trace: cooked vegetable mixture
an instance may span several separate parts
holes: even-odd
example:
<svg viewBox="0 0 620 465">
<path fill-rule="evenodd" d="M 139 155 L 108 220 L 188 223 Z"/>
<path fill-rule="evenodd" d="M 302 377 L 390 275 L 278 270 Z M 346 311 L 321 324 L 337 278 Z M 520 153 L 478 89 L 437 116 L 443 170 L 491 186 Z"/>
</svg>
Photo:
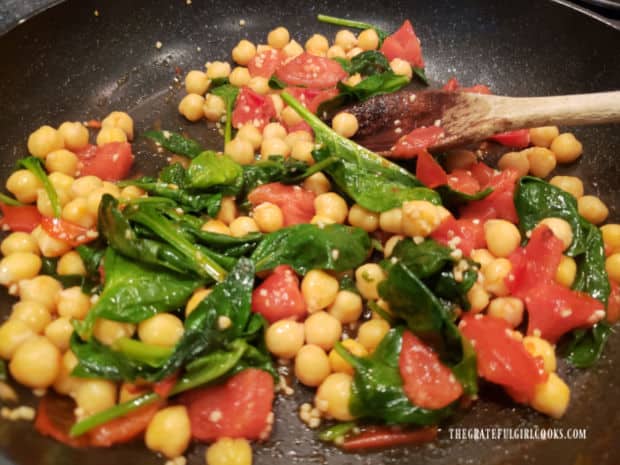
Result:
<svg viewBox="0 0 620 465">
<path fill-rule="evenodd" d="M 0 330 L 0 354 L 9 367 L 1 373 L 41 395 L 35 419 L 36 430 L 74 447 L 106 447 L 143 437 L 147 448 L 180 465 L 191 440 L 210 443 L 205 458 L 207 465 L 252 463 L 250 442 L 268 439 L 274 422 L 273 396 L 290 394 L 299 383 L 314 391 L 314 402 L 299 405 L 299 418 L 311 428 L 321 428 L 318 438 L 350 451 L 430 441 L 457 410 L 470 408 L 482 383 L 500 384 L 513 401 L 558 419 L 569 409 L 570 388 L 556 373 L 557 355 L 579 368 L 595 363 L 620 312 L 620 224 L 604 224 L 609 212 L 599 198 L 585 194 L 582 180 L 568 176 L 549 177 L 557 163 L 572 163 L 582 155 L 582 144 L 570 133 L 560 133 L 557 127 L 540 127 L 496 135 L 491 142 L 432 155 L 424 149 L 442 136 L 440 123 L 405 133 L 394 120 L 395 142 L 388 160 L 352 141 L 363 123 L 346 106 L 399 90 L 413 81 L 426 86 L 421 45 L 408 20 L 393 35 L 364 23 L 320 15 L 318 20 L 350 28 L 337 31 L 334 42 L 317 33 L 300 46 L 283 26 L 270 31 L 265 45 L 241 40 L 231 52 L 235 67 L 220 60 L 187 73 L 179 112 L 189 121 L 209 120 L 223 133 L 223 147 L 205 147 L 181 134 L 163 130 L 134 134 L 132 116 L 116 110 L 100 121 L 43 126 L 30 134 L 27 145 L 30 156 L 19 161 L 0 197 L 3 229 L 8 233 L 1 243 L 0 281 L 17 300 Z M 156 150 L 170 152 L 170 163 L 155 177 L 136 177 L 132 170 L 134 138 L 149 138 Z M 509 146 L 495 170 L 483 162 L 486 147 Z M 461 87 L 454 78 L 443 89 L 456 92 L 490 92 L 486 86 Z M 5 419 L 33 419 L 33 411 L 3 408 Z M 5 401 L 17 400 L 14 390 L 4 381 L 0 393 Z M 277 369 L 290 365 L 288 377 Z"/>
</svg>

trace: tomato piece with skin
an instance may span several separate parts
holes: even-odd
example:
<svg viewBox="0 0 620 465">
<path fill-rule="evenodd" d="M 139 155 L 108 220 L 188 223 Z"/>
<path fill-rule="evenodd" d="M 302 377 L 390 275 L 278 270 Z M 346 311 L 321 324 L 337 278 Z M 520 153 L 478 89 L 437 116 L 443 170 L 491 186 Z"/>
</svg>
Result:
<svg viewBox="0 0 620 465">
<path fill-rule="evenodd" d="M 175 373 L 166 378 L 153 384 L 153 391 L 157 394 L 162 398 L 167 398 L 173 388 L 178 380 L 179 374 Z"/>
<path fill-rule="evenodd" d="M 469 93 L 484 94 L 488 95 L 492 94 L 488 86 L 482 84 L 478 84 L 473 86 L 467 87 L 461 87 L 458 81 L 454 76 L 442 87 L 442 90 L 450 92 L 456 92 L 456 91 Z"/>
<path fill-rule="evenodd" d="M 75 422 L 75 417 L 73 413 L 76 404 L 69 397 L 61 397 L 54 395 L 47 394 L 40 399 L 37 410 L 34 426 L 37 431 L 44 436 L 48 436 L 57 441 L 75 448 L 87 447 L 91 444 L 87 435 L 75 437 L 69 436 L 69 431 L 71 427 Z"/>
<path fill-rule="evenodd" d="M 437 161 L 432 156 L 432 155 L 425 150 L 421 150 L 418 155 L 415 175 L 426 187 L 434 188 L 448 183 L 448 177 L 445 171 Z"/>
<path fill-rule="evenodd" d="M 436 426 L 424 427 L 410 431 L 387 427 L 383 427 L 376 426 L 367 429 L 361 433 L 353 437 L 345 439 L 341 447 L 346 451 L 361 450 L 368 450 L 405 445 L 421 444 L 434 441 L 437 438 L 438 430 Z"/>
<path fill-rule="evenodd" d="M 488 187 L 491 181 L 497 174 L 495 170 L 489 166 L 482 162 L 478 162 L 473 165 L 469 170 L 471 174 L 478 182 L 482 189 Z"/>
<path fill-rule="evenodd" d="M 451 215 L 443 220 L 439 227 L 429 236 L 433 239 L 444 246 L 448 246 L 454 243 L 454 239 L 459 237 L 457 247 L 462 251 L 465 256 L 469 256 L 472 250 L 485 247 L 486 243 L 483 225 L 480 221 L 465 219 L 456 219 Z"/>
<path fill-rule="evenodd" d="M 274 395 L 274 382 L 272 376 L 266 372 L 258 369 L 249 368 L 231 377 L 224 383 L 188 391 L 180 396 L 180 402 L 187 406 L 191 427 L 192 437 L 202 441 L 213 441 L 223 437 L 254 439 L 266 439 L 270 432 L 271 426 L 269 421 Z"/>
<path fill-rule="evenodd" d="M 416 35 L 410 20 L 405 20 L 399 29 L 384 40 L 380 50 L 390 62 L 395 58 L 399 58 L 409 62 L 413 66 L 419 68 L 424 68 L 424 60 L 422 55 L 422 51 L 419 39 Z"/>
<path fill-rule="evenodd" d="M 461 169 L 456 169 L 449 174 L 447 183 L 449 187 L 456 191 L 471 195 L 475 194 L 480 191 L 480 185 L 478 181 L 473 176 L 470 171 L 465 170 Z"/>
<path fill-rule="evenodd" d="M 65 242 L 73 247 L 90 242 L 91 242 L 97 238 L 96 231 L 89 229 L 68 221 L 58 218 L 53 218 L 45 216 L 41 218 L 41 226 L 49 235 L 64 242 Z"/>
<path fill-rule="evenodd" d="M 527 351 L 521 341 L 513 336 L 514 332 L 505 320 L 480 314 L 475 315 L 465 314 L 459 324 L 459 328 L 464 336 L 472 343 L 477 357 L 478 375 L 493 383 L 502 385 L 517 402 L 528 402 L 534 397 L 535 386 L 547 380 L 547 374 L 544 370 L 541 359 L 533 356 Z"/>
<path fill-rule="evenodd" d="M 146 429 L 151 420 L 157 412 L 164 404 L 164 402 L 154 402 L 156 403 L 146 405 L 128 414 L 110 421 L 93 429 L 88 433 L 89 437 L 89 445 L 100 447 L 109 447 L 116 444 L 120 444 L 128 442 L 140 436 Z"/>
<path fill-rule="evenodd" d="M 305 52 L 280 66 L 275 73 L 276 77 L 285 83 L 291 86 L 300 86 L 317 89 L 322 89 L 333 88 L 341 80 L 347 77 L 347 73 L 337 61 L 324 57 L 314 55 Z"/>
<path fill-rule="evenodd" d="M 298 186 L 287 185 L 278 182 L 261 185 L 254 189 L 248 196 L 248 200 L 255 206 L 265 202 L 270 202 L 275 204 L 282 210 L 284 222 L 284 226 L 287 226 L 304 223 L 309 223 L 315 214 L 314 202 L 315 196 L 313 192 Z"/>
<path fill-rule="evenodd" d="M 247 66 L 249 72 L 252 77 L 263 77 L 269 79 L 287 56 L 281 50 L 273 49 L 268 49 L 256 54 L 250 61 Z"/>
<path fill-rule="evenodd" d="M 391 156 L 394 158 L 412 158 L 425 151 L 429 147 L 435 144 L 438 140 L 442 138 L 445 132 L 442 127 L 434 126 L 429 126 L 415 129 L 398 139 L 391 151 Z"/>
<path fill-rule="evenodd" d="M 237 97 L 232 115 L 232 126 L 238 128 L 249 122 L 261 130 L 276 116 L 276 111 L 271 98 L 257 93 L 247 87 L 242 87 Z"/>
<path fill-rule="evenodd" d="M 433 410 L 443 408 L 457 400 L 464 393 L 461 385 L 456 379 L 449 368 L 441 363 L 437 354 L 429 347 L 409 331 L 405 331 L 403 335 L 401 352 L 399 358 L 399 364 L 400 374 L 403 380 L 403 388 L 409 400 L 415 405 L 424 408 Z"/>
<path fill-rule="evenodd" d="M 252 293 L 252 311 L 259 313 L 265 317 L 269 323 L 273 323 L 284 318 L 301 319 L 307 314 L 307 308 L 299 287 L 299 279 L 291 267 L 287 265 L 281 265 L 276 267 L 273 271 Z"/>
<path fill-rule="evenodd" d="M 17 206 L 11 206 L 0 202 L 0 209 L 2 212 L 2 217 L 0 220 L 0 224 L 3 229 L 7 228 L 11 231 L 30 232 L 40 224 L 42 216 L 36 206 L 29 205 Z"/>
<path fill-rule="evenodd" d="M 514 223 L 518 223 L 518 217 L 514 203 L 514 192 L 519 175 L 517 171 L 513 169 L 507 169 L 493 174 L 487 183 L 473 171 L 475 167 L 471 170 L 473 176 L 479 180 L 481 189 L 492 188 L 493 190 L 488 196 L 483 199 L 471 202 L 460 208 L 461 218 L 473 219 L 477 219 L 483 222 L 490 219 L 504 219 Z"/>
<path fill-rule="evenodd" d="M 80 172 L 80 176 L 94 175 L 105 181 L 118 181 L 127 177 L 133 164 L 134 158 L 132 152 L 131 145 L 127 142 L 112 142 L 99 146 L 95 146 L 89 145 L 75 152 L 81 164 Z"/>
<path fill-rule="evenodd" d="M 489 139 L 499 143 L 502 145 L 513 148 L 525 148 L 529 146 L 530 142 L 530 135 L 528 129 L 521 129 L 502 133 L 491 136 Z"/>
<path fill-rule="evenodd" d="M 620 286 L 615 282 L 609 279 L 611 291 L 609 297 L 608 296 L 607 313 L 606 318 L 609 323 L 613 324 L 620 320 Z"/>
</svg>

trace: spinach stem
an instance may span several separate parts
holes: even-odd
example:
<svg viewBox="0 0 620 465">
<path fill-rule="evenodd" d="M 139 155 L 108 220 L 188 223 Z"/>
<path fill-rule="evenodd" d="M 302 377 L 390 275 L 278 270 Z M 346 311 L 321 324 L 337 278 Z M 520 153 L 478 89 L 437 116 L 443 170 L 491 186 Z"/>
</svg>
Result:
<svg viewBox="0 0 620 465">
<path fill-rule="evenodd" d="M 28 157 L 19 161 L 19 164 L 31 172 L 41 181 L 49 199 L 55 217 L 60 219 L 61 213 L 61 207 L 56 190 L 45 172 L 42 165 L 42 161 L 35 157 Z"/>
<path fill-rule="evenodd" d="M 365 22 L 336 17 L 322 14 L 319 14 L 317 17 L 318 21 L 325 23 L 358 29 L 374 29 L 377 28 L 373 25 Z"/>
<path fill-rule="evenodd" d="M 15 199 L 6 195 L 2 193 L 0 193 L 0 202 L 6 204 L 4 205 L 13 206 L 22 206 L 23 204 Z"/>
</svg>

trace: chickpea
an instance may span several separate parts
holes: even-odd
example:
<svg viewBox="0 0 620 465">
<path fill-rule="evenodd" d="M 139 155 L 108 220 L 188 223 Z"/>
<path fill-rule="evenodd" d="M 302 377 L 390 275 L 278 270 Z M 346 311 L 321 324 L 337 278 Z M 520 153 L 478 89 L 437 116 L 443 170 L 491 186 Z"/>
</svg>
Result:
<svg viewBox="0 0 620 465">
<path fill-rule="evenodd" d="M 309 312 L 312 313 L 326 308 L 332 304 L 335 300 L 339 289 L 339 284 L 337 279 L 321 270 L 312 270 L 303 277 L 301 285 L 301 292 Z"/>
<path fill-rule="evenodd" d="M 19 383 L 34 389 L 41 389 L 49 387 L 54 382 L 60 371 L 61 354 L 57 347 L 51 343 L 48 339 L 42 336 L 36 336 L 25 341 L 17 347 L 9 365 L 10 373 Z"/>
<path fill-rule="evenodd" d="M 487 220 L 484 225 L 485 240 L 490 253 L 497 257 L 507 257 L 519 247 L 521 240 L 521 235 L 517 227 L 509 221 L 494 219 L 492 220 Z"/>
<path fill-rule="evenodd" d="M 257 50 L 255 45 L 251 42 L 247 40 L 243 39 L 233 48 L 232 53 L 232 57 L 235 62 L 243 66 L 245 66 L 256 56 Z M 217 76 L 220 77 L 225 77 L 229 74 L 227 72 L 225 76 Z M 221 72 L 223 73 L 226 71 L 222 68 Z"/>
<path fill-rule="evenodd" d="M 101 179 L 95 176 L 89 175 L 90 176 L 85 176 L 75 179 L 72 184 L 70 189 L 71 191 L 71 196 L 75 198 L 78 197 L 87 197 L 91 193 L 99 188 L 103 187 L 103 183 Z"/>
<path fill-rule="evenodd" d="M 572 133 L 563 133 L 554 138 L 550 146 L 551 151 L 554 153 L 556 158 L 559 163 L 571 163 L 581 156 L 583 149 L 582 143 L 578 141 Z"/>
<path fill-rule="evenodd" d="M 362 81 L 362 77 L 360 73 L 356 73 L 346 78 L 343 82 L 349 86 L 354 87 Z"/>
<path fill-rule="evenodd" d="M 293 132 L 288 133 L 284 139 L 287 144 L 292 148 L 295 144 L 300 141 L 307 142 L 313 142 L 313 138 L 311 134 L 304 130 L 291 131 Z"/>
<path fill-rule="evenodd" d="M 229 77 L 229 80 L 232 85 L 236 87 L 242 87 L 248 85 L 251 79 L 251 75 L 247 67 L 235 67 L 232 71 Z"/>
<path fill-rule="evenodd" d="M 276 114 L 276 118 L 280 118 L 281 113 L 284 107 L 284 102 L 280 95 L 278 94 L 269 94 L 268 96 L 271 100 Z"/>
<path fill-rule="evenodd" d="M 428 236 L 440 225 L 442 218 L 441 213 L 437 207 L 428 201 L 421 200 L 405 201 L 402 207 L 402 228 L 405 235 L 413 237 L 417 236 L 424 237 Z"/>
<path fill-rule="evenodd" d="M 87 198 L 87 207 L 89 212 L 93 217 L 97 217 L 100 205 L 103 195 L 108 194 L 117 199 L 120 195 L 120 191 L 117 186 L 111 185 L 107 185 L 104 181 L 104 184 L 102 188 L 97 189 L 89 194 Z"/>
<path fill-rule="evenodd" d="M 518 172 L 519 177 L 526 176 L 530 170 L 530 164 L 529 160 L 525 151 L 521 151 L 519 152 L 509 152 L 505 154 L 499 159 L 498 163 L 498 167 L 500 170 L 513 169 Z"/>
<path fill-rule="evenodd" d="M 390 61 L 390 67 L 394 74 L 402 76 L 406 76 L 410 81 L 413 76 L 413 71 L 411 66 L 409 62 L 400 58 L 395 58 Z"/>
<path fill-rule="evenodd" d="M 377 32 L 373 29 L 366 29 L 359 34 L 358 39 L 358 46 L 366 51 L 371 50 L 377 50 L 379 43 L 379 38 Z"/>
<path fill-rule="evenodd" d="M 264 160 L 268 159 L 270 155 L 279 155 L 287 158 L 290 154 L 290 147 L 285 143 L 283 139 L 275 138 L 271 138 L 269 139 L 263 139 L 261 146 L 261 158 Z"/>
<path fill-rule="evenodd" d="M 348 209 L 346 202 L 341 196 L 333 192 L 328 192 L 317 196 L 314 201 L 314 205 L 317 215 L 329 218 L 338 223 L 343 224 L 347 217 Z"/>
<path fill-rule="evenodd" d="M 67 122 L 69 121 L 63 123 L 59 126 L 58 131 L 63 138 L 65 148 L 72 151 L 85 148 L 89 141 L 89 131 L 81 122 Z"/>
<path fill-rule="evenodd" d="M 555 371 L 557 366 L 557 362 L 554 349 L 554 346 L 544 339 L 536 336 L 526 336 L 523 340 L 524 347 L 533 357 L 540 357 L 543 361 L 545 372 L 551 373 Z"/>
<path fill-rule="evenodd" d="M 354 376 L 354 368 L 345 360 L 339 355 L 335 348 L 329 352 L 329 359 L 332 372 L 339 373 L 345 373 L 351 376 Z M 342 346 L 351 353 L 359 357 L 364 357 L 368 355 L 367 349 L 354 339 L 347 339 L 342 342 Z"/>
<path fill-rule="evenodd" d="M 60 291 L 58 295 L 57 308 L 58 314 L 65 317 L 78 319 L 80 320 L 84 318 L 90 309 L 91 303 L 89 296 L 83 293 L 79 286 L 75 286 Z"/>
<path fill-rule="evenodd" d="M 208 121 L 215 122 L 219 121 L 226 112 L 226 108 L 224 100 L 220 97 L 216 95 L 212 94 L 207 94 L 205 97 L 203 106 L 202 108 L 204 116 L 206 117 Z"/>
<path fill-rule="evenodd" d="M 120 129 L 124 131 L 127 136 L 127 140 L 133 140 L 134 130 L 134 122 L 130 115 L 125 112 L 119 111 L 113 111 L 107 116 L 102 121 L 102 128 L 111 127 Z"/>
<path fill-rule="evenodd" d="M 232 236 L 237 237 L 242 237 L 250 233 L 259 232 L 259 228 L 254 219 L 248 216 L 239 216 L 232 221 L 229 226 Z"/>
<path fill-rule="evenodd" d="M 128 199 L 130 200 L 145 197 L 146 193 L 140 187 L 130 185 L 123 188 L 120 193 L 120 197 L 124 199 Z"/>
<path fill-rule="evenodd" d="M 270 46 L 276 49 L 281 49 L 289 43 L 290 37 L 289 31 L 284 27 L 280 26 L 270 31 L 267 38 L 267 41 Z"/>
<path fill-rule="evenodd" d="M 17 200 L 23 203 L 31 203 L 37 200 L 37 191 L 43 188 L 42 182 L 31 172 L 25 169 L 21 169 L 13 172 L 6 181 L 6 189 L 15 196 Z"/>
<path fill-rule="evenodd" d="M 333 45 L 327 50 L 326 55 L 329 59 L 340 58 L 345 59 L 346 57 L 346 53 L 344 49 L 339 45 Z"/>
<path fill-rule="evenodd" d="M 317 172 L 305 179 L 302 185 L 304 189 L 311 191 L 317 196 L 321 194 L 329 192 L 331 188 L 331 184 L 328 178 L 321 172 Z"/>
<path fill-rule="evenodd" d="M 48 324 L 44 331 L 44 334 L 59 350 L 64 351 L 68 349 L 70 345 L 70 340 L 73 333 L 73 326 L 69 318 L 59 317 Z"/>
<path fill-rule="evenodd" d="M 58 295 L 62 288 L 61 284 L 53 278 L 45 275 L 41 275 L 28 280 L 23 280 L 19 282 L 19 295 L 22 300 L 30 300 L 38 302 L 50 311 L 54 311 L 56 308 L 56 303 Z"/>
<path fill-rule="evenodd" d="M 191 429 L 189 417 L 185 406 L 178 405 L 164 408 L 158 411 L 151 420 L 145 432 L 145 442 L 148 448 L 156 452 L 159 452 L 171 459 L 181 456 L 188 446 L 191 438 Z"/>
<path fill-rule="evenodd" d="M 96 140 L 97 145 L 100 146 L 110 143 L 115 142 L 127 142 L 127 136 L 125 132 L 121 129 L 116 127 L 102 127 L 97 135 Z"/>
<path fill-rule="evenodd" d="M 578 208 L 579 214 L 583 216 L 588 221 L 596 225 L 603 223 L 607 218 L 609 214 L 609 211 L 607 207 L 598 197 L 590 195 L 586 195 L 578 199 Z"/>
<path fill-rule="evenodd" d="M 284 139 L 287 134 L 285 127 L 279 123 L 273 122 L 266 125 L 263 130 L 263 139 Z"/>
<path fill-rule="evenodd" d="M 367 263 L 357 268 L 355 272 L 355 276 L 356 286 L 362 297 L 368 300 L 375 300 L 379 298 L 378 289 L 379 283 L 386 279 L 386 275 L 383 269 L 377 263 Z"/>
<path fill-rule="evenodd" d="M 233 438 L 221 438 L 207 448 L 205 455 L 206 465 L 252 465 L 252 450 L 249 442 L 243 438 L 231 439 Z"/>
<path fill-rule="evenodd" d="M 13 305 L 10 319 L 20 320 L 29 326 L 35 333 L 42 333 L 45 328 L 51 321 L 51 316 L 49 310 L 38 302 L 34 301 L 22 300 Z"/>
<path fill-rule="evenodd" d="M 535 391 L 534 397 L 531 402 L 533 408 L 554 418 L 561 418 L 567 410 L 570 399 L 570 389 L 562 379 L 555 373 L 550 373 L 546 382 L 537 385 Z"/>
<path fill-rule="evenodd" d="M 447 172 L 451 172 L 455 170 L 460 169 L 466 170 L 468 169 L 477 162 L 477 157 L 475 153 L 469 150 L 461 149 L 454 149 L 447 152 L 447 155 L 445 161 L 445 165 Z"/>
<path fill-rule="evenodd" d="M 523 301 L 521 299 L 514 297 L 497 297 L 490 302 L 487 313 L 491 316 L 502 319 L 508 322 L 510 326 L 514 328 L 520 325 L 523 319 L 524 307 Z"/>
<path fill-rule="evenodd" d="M 296 57 L 302 54 L 304 50 L 302 46 L 297 42 L 295 40 L 291 40 L 288 44 L 283 47 L 282 49 L 287 57 L 292 58 Z"/>
<path fill-rule="evenodd" d="M 21 320 L 17 319 L 9 319 L 0 326 L 0 357 L 7 360 L 11 359 L 18 347 L 26 341 L 36 336 L 36 334 L 30 326 Z"/>
<path fill-rule="evenodd" d="M 295 360 L 294 371 L 296 376 L 302 384 L 312 387 L 319 386 L 330 373 L 330 363 L 327 355 L 323 349 L 316 345 L 306 344 L 297 353 Z"/>
<path fill-rule="evenodd" d="M 334 131 L 344 137 L 349 138 L 355 134 L 359 128 L 359 124 L 355 115 L 347 112 L 340 112 L 333 118 L 332 123 L 332 127 Z"/>
<path fill-rule="evenodd" d="M 293 126 L 303 121 L 303 120 L 295 110 L 291 107 L 287 105 L 281 112 L 280 116 L 283 122 L 288 126 Z"/>
<path fill-rule="evenodd" d="M 16 253 L 27 253 L 38 254 L 39 252 L 38 246 L 34 238 L 29 233 L 23 232 L 13 232 L 4 239 L 0 245 L 0 251 L 6 256 Z"/>
<path fill-rule="evenodd" d="M 227 197 L 222 198 L 220 209 L 216 219 L 226 224 L 230 224 L 237 216 L 237 208 L 234 197 Z"/>
<path fill-rule="evenodd" d="M 525 150 L 529 162 L 531 174 L 538 177 L 543 178 L 547 177 L 556 166 L 557 163 L 555 154 L 551 150 L 540 147 L 533 147 Z"/>
<path fill-rule="evenodd" d="M 620 224 L 606 224 L 600 228 L 605 246 L 615 252 L 620 248 Z M 2 248 L 2 251 L 6 256 L 7 254 Z M 3 244 L 4 247 L 4 241 Z"/>
<path fill-rule="evenodd" d="M 115 405 L 117 400 L 117 386 L 111 381 L 100 379 L 84 379 L 78 384 L 73 393 L 74 400 L 81 411 L 81 416 L 87 417 L 107 409 Z"/>
<path fill-rule="evenodd" d="M 466 295 L 468 301 L 470 305 L 470 313 L 478 313 L 482 311 L 489 305 L 490 299 L 490 294 L 486 291 L 484 287 L 478 283 L 474 283 L 474 284 L 469 290 Z"/>
<path fill-rule="evenodd" d="M 294 358 L 304 344 L 304 324 L 288 319 L 283 319 L 276 322 L 269 326 L 265 334 L 265 340 L 268 351 L 277 357 L 287 359 Z"/>
<path fill-rule="evenodd" d="M 351 207 L 348 216 L 348 220 L 351 225 L 361 228 L 368 232 L 374 232 L 379 226 L 379 214 L 365 209 L 357 204 L 356 204 Z"/>
<path fill-rule="evenodd" d="M 349 60 L 358 55 L 364 51 L 361 47 L 356 46 L 347 52 L 346 57 L 346 59 L 350 59 Z"/>
<path fill-rule="evenodd" d="M 331 218 L 321 215 L 314 215 L 309 223 L 317 225 L 322 228 L 323 227 L 330 224 L 335 224 L 336 222 Z"/>
<path fill-rule="evenodd" d="M 48 175 L 48 177 L 53 186 L 59 194 L 59 199 L 64 203 L 71 199 L 71 190 L 73 183 L 75 179 L 73 177 L 60 172 L 53 172 Z"/>
<path fill-rule="evenodd" d="M 232 140 L 226 144 L 225 149 L 225 153 L 232 159 L 236 162 L 242 165 L 248 165 L 254 163 L 254 150 L 251 143 L 246 140 L 237 137 Z"/>
<path fill-rule="evenodd" d="M 177 317 L 169 313 L 160 313 L 139 323 L 138 328 L 139 339 L 146 343 L 163 347 L 171 347 L 175 345 L 183 335 L 184 329 L 182 321 Z"/>
<path fill-rule="evenodd" d="M 544 219 L 540 221 L 539 225 L 545 225 L 553 232 L 554 236 L 561 240 L 563 244 L 563 251 L 569 248 L 573 240 L 573 232 L 570 224 L 566 221 L 560 218 L 550 217 Z"/>
<path fill-rule="evenodd" d="M 240 128 L 237 133 L 236 138 L 248 141 L 252 146 L 255 151 L 260 148 L 263 138 L 260 130 L 250 123 L 246 123 Z"/>
<path fill-rule="evenodd" d="M 205 114 L 203 107 L 205 104 L 205 99 L 201 95 L 197 94 L 190 93 L 190 94 L 185 95 L 179 104 L 178 109 L 179 113 L 183 115 L 187 120 L 194 122 L 200 120 Z"/>
<path fill-rule="evenodd" d="M 399 242 L 404 239 L 404 236 L 400 235 L 392 235 L 386 242 L 384 246 L 384 256 L 385 258 L 389 258 L 392 254 L 394 250 L 394 249 L 398 243 Z"/>
<path fill-rule="evenodd" d="M 264 77 L 260 76 L 256 76 L 251 78 L 247 85 L 250 89 L 259 94 L 263 95 L 267 95 L 271 90 L 268 83 L 268 79 Z"/>
<path fill-rule="evenodd" d="M 357 340 L 361 345 L 365 347 L 368 352 L 372 353 L 390 330 L 390 326 L 388 322 L 382 319 L 372 319 L 365 322 L 360 325 L 357 336 Z"/>
<path fill-rule="evenodd" d="M 31 234 L 37 243 L 42 255 L 46 257 L 57 257 L 62 255 L 71 250 L 71 246 L 67 243 L 51 236 L 38 225 Z"/>
<path fill-rule="evenodd" d="M 292 145 L 288 144 L 291 148 L 291 157 L 298 160 L 305 162 L 309 165 L 311 165 L 315 163 L 312 153 L 315 147 L 314 143 L 310 141 L 302 140 L 296 140 Z M 320 172 L 315 174 L 321 174 Z"/>
<path fill-rule="evenodd" d="M 584 189 L 583 182 L 579 178 L 572 176 L 554 176 L 549 182 L 553 185 L 569 193 L 578 199 L 584 195 Z"/>
<path fill-rule="evenodd" d="M 512 265 L 509 259 L 503 258 L 497 258 L 488 264 L 482 267 L 480 271 L 484 277 L 484 289 L 488 292 L 490 292 L 497 296 L 505 296 L 509 294 L 505 281 L 512 269 Z"/>
<path fill-rule="evenodd" d="M 318 389 L 315 398 L 315 405 L 322 411 L 326 413 L 331 417 L 340 421 L 349 421 L 354 418 L 349 409 L 349 404 L 351 392 L 352 379 L 351 375 L 344 373 L 333 373 L 326 378 L 321 384 Z"/>
<path fill-rule="evenodd" d="M 614 253 L 607 257 L 605 261 L 605 268 L 609 276 L 609 278 L 617 283 L 620 282 L 620 253 Z"/>
<path fill-rule="evenodd" d="M 64 148 L 64 140 L 62 134 L 58 131 L 50 126 L 45 125 L 40 127 L 29 136 L 27 144 L 28 150 L 33 156 L 44 159 L 50 152 Z"/>
<path fill-rule="evenodd" d="M 307 41 L 305 45 L 306 51 L 311 54 L 316 55 L 324 56 L 329 48 L 329 43 L 326 37 L 320 34 L 313 34 Z"/>
<path fill-rule="evenodd" d="M 42 261 L 38 255 L 28 252 L 17 252 L 10 255 L 6 256 L 0 260 L 0 284 L 7 286 L 17 283 L 22 280 L 25 280 L 33 278 L 39 273 L 42 265 Z"/>
<path fill-rule="evenodd" d="M 58 172 L 74 177 L 76 174 L 79 160 L 75 154 L 65 149 L 61 149 L 49 153 L 46 158 L 45 163 L 46 168 L 50 173 L 54 172 Z"/>
<path fill-rule="evenodd" d="M 228 235 L 232 235 L 230 228 L 223 222 L 219 220 L 215 219 L 211 219 L 204 223 L 201 228 L 202 231 Z"/>
<path fill-rule="evenodd" d="M 199 70 L 192 70 L 186 75 L 185 82 L 185 89 L 188 94 L 193 94 L 204 95 L 207 91 L 210 85 L 211 81 L 207 78 L 206 73 Z"/>
<path fill-rule="evenodd" d="M 403 230 L 402 221 L 403 213 L 401 208 L 396 208 L 379 213 L 379 225 L 381 230 L 395 234 L 402 234 Z"/>
<path fill-rule="evenodd" d="M 123 323 L 106 319 L 100 318 L 96 320 L 93 329 L 93 334 L 98 341 L 106 345 L 111 345 L 118 339 L 125 337 L 131 337 L 135 331 L 135 325 L 127 323 Z"/>
<path fill-rule="evenodd" d="M 87 228 L 92 228 L 96 223 L 96 217 L 90 213 L 87 200 L 82 197 L 71 200 L 63 207 L 62 214 L 62 219 Z"/>
<path fill-rule="evenodd" d="M 71 373 L 78 363 L 77 358 L 73 352 L 68 350 L 62 355 L 60 367 L 60 372 L 56 380 L 54 381 L 53 386 L 54 390 L 60 394 L 67 395 L 73 395 L 82 381 L 82 379 L 71 376 Z"/>
<path fill-rule="evenodd" d="M 283 227 L 284 223 L 284 219 L 282 211 L 277 205 L 269 202 L 264 202 L 254 208 L 253 217 L 260 231 L 266 233 L 277 231 Z"/>
<path fill-rule="evenodd" d="M 547 126 L 534 128 L 529 129 L 530 140 L 533 145 L 539 147 L 549 148 L 553 140 L 559 135 L 559 129 L 555 126 Z"/>
<path fill-rule="evenodd" d="M 335 44 L 343 48 L 345 52 L 350 50 L 356 46 L 357 46 L 358 40 L 354 33 L 348 30 L 345 29 L 338 31 L 335 37 Z"/>
<path fill-rule="evenodd" d="M 470 254 L 470 258 L 482 266 L 484 266 L 488 264 L 494 260 L 493 255 L 486 249 L 474 249 Z"/>
<path fill-rule="evenodd" d="M 328 313 L 343 324 L 356 322 L 361 316 L 363 308 L 362 299 L 357 293 L 346 290 L 339 290 L 334 301 L 328 308 Z"/>
<path fill-rule="evenodd" d="M 319 311 L 311 315 L 305 320 L 304 325 L 305 339 L 307 343 L 316 345 L 327 351 L 331 349 L 340 338 L 342 334 L 342 326 L 339 320 L 328 313 L 323 311 Z"/>
<path fill-rule="evenodd" d="M 186 318 L 213 290 L 209 288 L 200 288 L 195 290 L 191 297 L 186 304 L 185 311 Z"/>
<path fill-rule="evenodd" d="M 231 67 L 228 62 L 218 61 L 207 63 L 206 68 L 206 74 L 207 78 L 211 80 L 221 78 L 227 78 L 231 71 Z M 248 63 L 238 63 L 244 65 Z"/>
<path fill-rule="evenodd" d="M 577 266 L 575 261 L 573 258 L 566 256 L 562 256 L 561 260 L 556 271 L 555 278 L 556 282 L 568 288 L 571 288 L 576 276 Z"/>
</svg>

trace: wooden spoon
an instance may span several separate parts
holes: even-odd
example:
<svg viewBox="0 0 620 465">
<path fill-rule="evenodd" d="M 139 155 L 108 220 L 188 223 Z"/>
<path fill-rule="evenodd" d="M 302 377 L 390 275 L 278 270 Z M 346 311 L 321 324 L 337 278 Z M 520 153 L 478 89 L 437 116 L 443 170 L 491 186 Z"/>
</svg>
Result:
<svg viewBox="0 0 620 465">
<path fill-rule="evenodd" d="M 434 125 L 442 127 L 445 132 L 444 137 L 428 149 L 435 151 L 469 144 L 483 140 L 495 134 L 512 130 L 550 125 L 588 125 L 620 122 L 620 91 L 549 97 L 518 98 L 438 90 L 414 92 L 406 89 L 393 94 L 381 95 L 351 106 L 345 110 L 357 116 L 359 127 L 354 139 L 362 145 L 376 152 L 387 154 L 398 139 L 415 128 Z"/>
</svg>

